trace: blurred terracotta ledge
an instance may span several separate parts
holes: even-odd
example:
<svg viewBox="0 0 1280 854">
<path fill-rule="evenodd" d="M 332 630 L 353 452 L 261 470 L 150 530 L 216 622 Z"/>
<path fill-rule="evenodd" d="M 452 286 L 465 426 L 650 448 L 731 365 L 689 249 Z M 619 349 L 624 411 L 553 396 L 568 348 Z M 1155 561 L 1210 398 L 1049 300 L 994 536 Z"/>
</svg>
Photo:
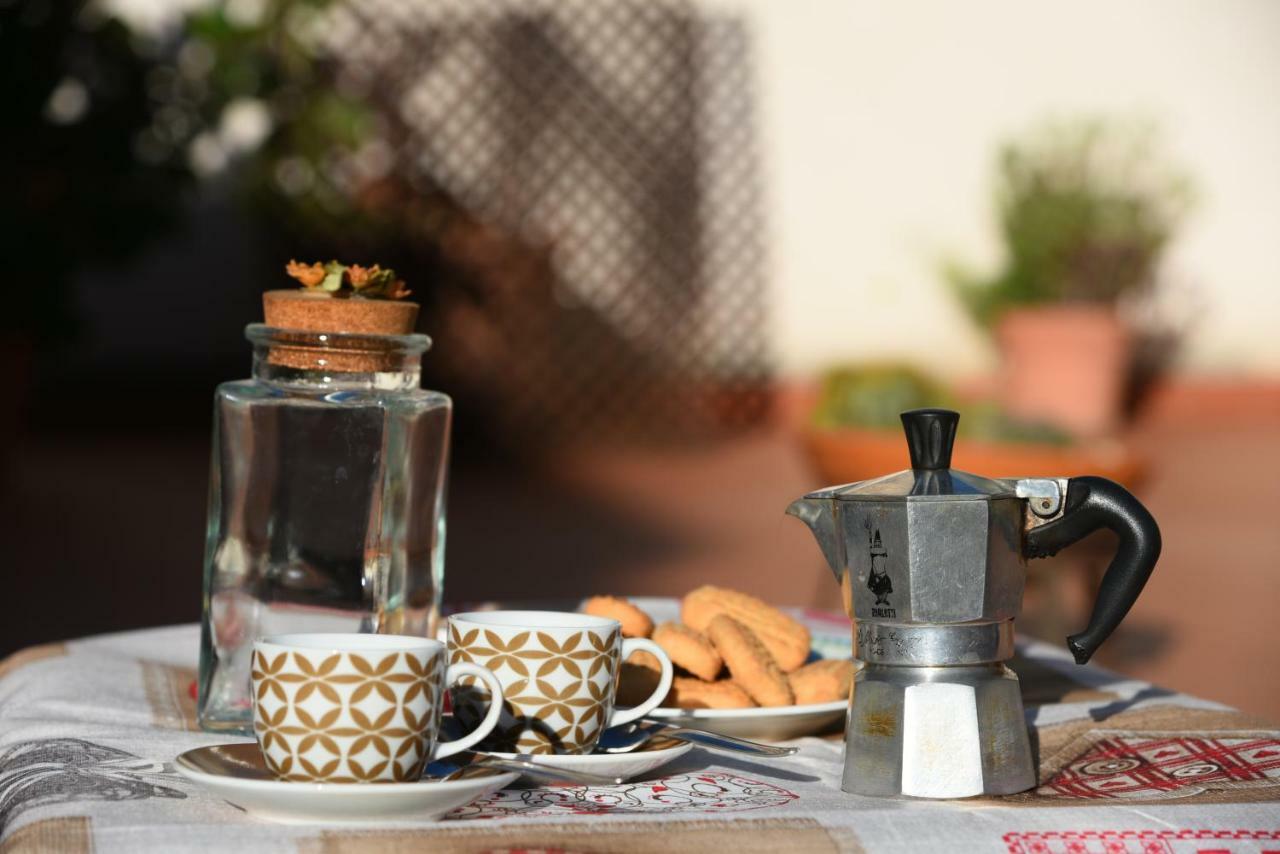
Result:
<svg viewBox="0 0 1280 854">
<path fill-rule="evenodd" d="M 1157 384 L 1150 390 L 1142 404 L 1136 420 L 1173 421 L 1191 419 L 1201 423 L 1249 416 L 1266 423 L 1280 422 L 1280 379 L 1249 378 L 1172 377 Z M 819 390 L 815 381 L 779 381 L 774 391 L 774 414 L 777 425 L 791 429 L 802 429 L 808 422 L 809 416 L 817 402 Z M 980 378 L 957 383 L 957 390 L 963 397 L 980 396 L 991 389 L 990 381 Z"/>
<path fill-rule="evenodd" d="M 1026 443 L 999 443 L 957 439 L 954 446 L 953 467 L 991 477 L 1071 477 L 1088 474 L 1107 478 L 1134 488 L 1145 472 L 1146 460 L 1125 441 L 1109 440 L 1069 446 L 1056 446 Z M 902 435 L 892 431 L 806 429 L 802 434 L 804 446 L 814 467 L 825 482 L 835 484 L 869 479 L 911 467 Z"/>
<path fill-rule="evenodd" d="M 1174 378 L 1163 382 L 1152 389 L 1138 416 L 1138 422 L 1191 422 L 1201 425 L 1228 420 L 1248 419 L 1262 425 L 1280 424 L 1280 380 L 1256 379 Z"/>
<path fill-rule="evenodd" d="M 963 439 L 956 440 L 954 467 L 995 477 L 1098 475 L 1136 488 L 1147 470 L 1147 460 L 1127 435 L 1068 446 L 986 442 Z M 818 429 L 809 425 L 809 415 L 817 400 L 817 387 L 807 382 L 781 386 L 775 398 L 778 425 L 797 433 L 812 465 L 825 483 L 844 483 L 871 478 L 909 466 L 903 437 L 895 431 L 860 429 Z M 1134 425 L 1169 424 L 1197 427 L 1246 419 L 1255 424 L 1280 424 L 1280 382 L 1268 380 L 1174 378 L 1150 390 Z M 962 386 L 962 392 L 982 385 L 974 383 Z"/>
</svg>

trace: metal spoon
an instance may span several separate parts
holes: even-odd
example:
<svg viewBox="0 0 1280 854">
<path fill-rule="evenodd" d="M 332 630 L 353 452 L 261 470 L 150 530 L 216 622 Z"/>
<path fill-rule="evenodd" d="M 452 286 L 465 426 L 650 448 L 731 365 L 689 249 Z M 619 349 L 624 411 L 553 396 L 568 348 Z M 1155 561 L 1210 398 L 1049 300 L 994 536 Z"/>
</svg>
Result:
<svg viewBox="0 0 1280 854">
<path fill-rule="evenodd" d="M 599 775 L 580 771 L 555 768 L 533 761 L 525 756 L 511 757 L 503 757 L 480 753 L 473 753 L 469 762 L 444 775 L 443 779 L 447 781 L 459 779 L 469 776 L 468 769 L 483 768 L 517 772 L 525 776 L 558 782 L 565 782 L 588 786 L 609 786 L 621 784 L 626 778 Z"/>
<path fill-rule="evenodd" d="M 774 757 L 791 756 L 798 752 L 798 748 L 773 746 L 712 732 L 679 726 L 663 722 L 644 719 L 635 723 L 609 729 L 602 736 L 596 750 L 599 753 L 624 753 L 634 751 L 653 738 L 659 736 L 666 736 L 696 744 L 707 749 Z"/>
</svg>

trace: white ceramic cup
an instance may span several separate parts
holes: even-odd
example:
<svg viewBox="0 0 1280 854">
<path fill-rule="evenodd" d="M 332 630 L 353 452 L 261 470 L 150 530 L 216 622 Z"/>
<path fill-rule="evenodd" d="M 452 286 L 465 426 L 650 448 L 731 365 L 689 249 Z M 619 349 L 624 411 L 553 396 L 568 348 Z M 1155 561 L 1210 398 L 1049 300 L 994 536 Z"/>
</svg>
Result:
<svg viewBox="0 0 1280 854">
<path fill-rule="evenodd" d="M 485 749 L 519 753 L 591 753 L 604 729 L 640 718 L 659 705 L 669 691 L 673 667 L 667 654 L 650 639 L 621 638 L 621 625 L 617 620 L 571 612 L 533 611 L 466 612 L 449 618 L 449 655 L 453 666 L 469 663 L 481 665 L 498 677 L 504 689 L 501 720 L 484 743 Z M 656 689 L 647 700 L 629 709 L 614 710 L 619 665 L 637 650 L 647 651 L 658 659 L 662 671 Z M 463 681 L 451 687 L 454 714 L 464 725 L 477 721 L 484 707 L 485 696 Z"/>
<path fill-rule="evenodd" d="M 462 751 L 482 740 L 500 721 L 502 685 L 490 672 L 474 664 L 446 665 L 446 645 L 436 640 L 411 636 L 331 633 L 277 635 L 254 643 L 252 678 L 255 733 L 269 769 L 287 780 L 321 782 L 402 782 L 419 780 L 427 762 Z M 478 720 L 474 730 L 454 741 L 437 742 L 445 688 L 465 677 L 482 680 L 497 699 Z"/>
</svg>

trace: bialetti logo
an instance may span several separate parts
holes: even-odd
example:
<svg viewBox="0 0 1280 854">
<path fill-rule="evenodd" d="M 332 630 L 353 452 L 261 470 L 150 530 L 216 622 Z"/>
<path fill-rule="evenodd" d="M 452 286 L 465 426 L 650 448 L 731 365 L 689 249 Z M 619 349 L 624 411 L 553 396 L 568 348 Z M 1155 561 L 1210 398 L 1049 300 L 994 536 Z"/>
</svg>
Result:
<svg viewBox="0 0 1280 854">
<path fill-rule="evenodd" d="M 868 519 L 866 526 L 868 532 L 869 550 L 871 561 L 871 571 L 867 580 L 867 587 L 876 597 L 871 611 L 872 617 L 885 618 L 896 618 L 896 609 L 891 606 L 889 596 L 894 590 L 886 569 L 887 551 L 882 545 L 881 534 L 877 528 L 873 530 Z"/>
</svg>

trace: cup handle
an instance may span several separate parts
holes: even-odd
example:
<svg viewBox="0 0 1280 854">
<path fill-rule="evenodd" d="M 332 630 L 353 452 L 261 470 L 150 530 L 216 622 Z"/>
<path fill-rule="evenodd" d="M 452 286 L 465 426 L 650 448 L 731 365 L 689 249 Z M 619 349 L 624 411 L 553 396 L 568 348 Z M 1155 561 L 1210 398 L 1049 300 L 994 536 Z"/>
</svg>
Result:
<svg viewBox="0 0 1280 854">
<path fill-rule="evenodd" d="M 491 694 L 489 708 L 484 718 L 472 732 L 452 741 L 438 742 L 432 759 L 443 758 L 468 749 L 489 735 L 498 723 L 502 710 L 504 697 L 501 683 L 493 673 L 484 667 L 471 663 L 457 663 L 448 666 L 445 677 L 446 686 L 451 686 L 464 676 L 474 676 L 486 684 Z"/>
<path fill-rule="evenodd" d="M 623 640 L 621 648 L 621 661 L 625 661 L 636 650 L 645 650 L 657 657 L 662 668 L 658 686 L 654 693 L 642 703 L 630 709 L 624 710 L 615 710 L 609 719 L 608 726 L 612 727 L 633 721 L 647 714 L 659 705 L 666 696 L 670 688 L 673 676 L 673 666 L 667 653 L 651 640 L 639 638 L 629 638 Z"/>
</svg>

